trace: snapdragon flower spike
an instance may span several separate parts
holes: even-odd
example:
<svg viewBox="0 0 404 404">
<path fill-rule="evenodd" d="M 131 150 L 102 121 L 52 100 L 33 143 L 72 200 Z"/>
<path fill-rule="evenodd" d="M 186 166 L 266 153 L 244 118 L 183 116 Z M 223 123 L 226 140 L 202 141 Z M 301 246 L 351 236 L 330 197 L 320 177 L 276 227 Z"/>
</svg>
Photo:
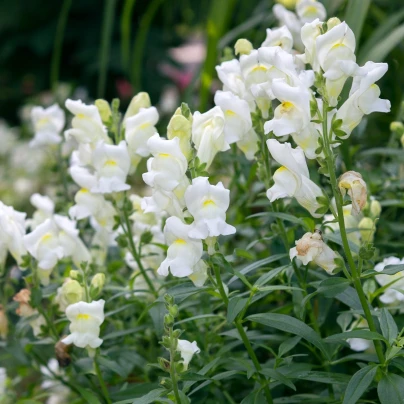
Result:
<svg viewBox="0 0 404 404">
<path fill-rule="evenodd" d="M 103 340 L 99 338 L 100 331 L 100 327 L 104 320 L 104 307 L 105 301 L 101 299 L 102 300 L 94 301 L 87 303 L 82 301 L 68 306 L 66 310 L 66 316 L 71 322 L 69 329 L 71 333 L 61 341 L 66 345 L 73 344 L 81 348 L 97 348 L 102 344 Z"/>
<path fill-rule="evenodd" d="M 392 283 L 384 292 L 379 298 L 382 303 L 387 304 L 399 304 L 404 301 L 404 294 L 400 291 L 404 290 L 404 271 L 401 271 L 393 275 L 388 275 L 383 273 L 386 266 L 391 265 L 397 265 L 404 264 L 404 258 L 400 260 L 399 258 L 395 257 L 388 257 L 381 262 L 376 265 L 374 270 L 380 273 L 375 277 L 380 286 L 383 287 L 391 283 Z"/>
<path fill-rule="evenodd" d="M 138 113 L 128 118 L 124 121 L 125 127 L 125 138 L 128 144 L 128 148 L 133 164 L 136 166 L 142 157 L 148 157 L 150 154 L 147 143 L 150 138 L 157 133 L 155 126 L 158 122 L 159 116 L 157 109 L 153 106 L 148 108 L 140 108 Z"/>
<path fill-rule="evenodd" d="M 184 366 L 184 370 L 187 370 L 190 362 L 194 354 L 200 353 L 200 350 L 195 341 L 191 343 L 190 341 L 184 340 L 179 339 L 177 345 L 177 351 L 179 351 L 181 355 L 183 364 Z"/>
<path fill-rule="evenodd" d="M 60 134 L 65 124 L 65 113 L 56 103 L 48 108 L 44 108 L 39 106 L 35 107 L 31 110 L 31 120 L 34 127 L 35 135 L 29 144 L 31 147 L 58 144 L 62 141 Z"/>
<path fill-rule="evenodd" d="M 4 264 L 1 261 L 5 260 L 8 250 L 18 264 L 21 264 L 22 258 L 26 253 L 26 249 L 23 240 L 26 230 L 26 226 L 25 222 L 26 214 L 21 212 L 16 211 L 13 207 L 5 205 L 0 201 L 0 264 Z"/>
<path fill-rule="evenodd" d="M 192 133 L 192 140 L 197 151 L 197 156 L 201 163 L 206 163 L 207 168 L 210 166 L 217 152 L 229 150 L 230 146 L 226 139 L 224 130 L 225 124 L 225 117 L 221 107 L 215 107 L 203 114 L 197 111 L 193 114 Z"/>
<path fill-rule="evenodd" d="M 287 26 L 285 25 L 279 28 L 275 28 L 271 29 L 269 27 L 266 31 L 266 38 L 260 47 L 271 47 L 278 46 L 287 52 L 290 53 L 293 47 L 293 39 L 292 35 Z"/>
<path fill-rule="evenodd" d="M 321 234 L 317 232 L 313 233 L 307 232 L 300 240 L 296 241 L 296 247 L 290 248 L 290 259 L 296 258 L 306 265 L 310 262 L 313 262 L 322 268 L 331 275 L 337 266 L 334 261 L 339 257 L 322 239 Z"/>
<path fill-rule="evenodd" d="M 164 139 L 157 134 L 156 134 L 150 138 L 147 143 L 148 148 L 154 157 L 150 158 L 147 162 L 147 166 L 148 172 L 142 175 L 144 182 L 151 187 L 160 189 L 166 191 L 172 191 L 181 183 L 187 171 L 188 163 L 180 147 L 180 139 L 176 137 L 170 140 Z"/>
<path fill-rule="evenodd" d="M 323 196 L 321 189 L 309 178 L 309 173 L 303 150 L 299 148 L 293 149 L 289 143 L 281 143 L 274 139 L 270 139 L 266 142 L 272 157 L 282 166 L 274 172 L 273 178 L 275 183 L 267 192 L 268 199 L 272 202 L 278 199 L 288 197 L 295 197 L 299 204 L 308 210 L 313 217 L 322 217 L 316 211 L 320 206 L 316 199 L 318 197 Z"/>
<path fill-rule="evenodd" d="M 352 208 L 351 215 L 358 215 L 364 208 L 367 202 L 367 186 L 360 173 L 353 171 L 347 171 L 339 178 L 338 185 L 343 197 L 347 192 L 350 197 L 352 202 Z"/>
<path fill-rule="evenodd" d="M 235 227 L 226 223 L 226 212 L 229 206 L 230 200 L 230 191 L 224 188 L 223 184 L 220 182 L 216 185 L 210 185 L 208 177 L 200 177 L 193 179 L 192 183 L 185 192 L 185 200 L 189 213 L 195 218 L 189 233 L 190 237 L 198 239 L 205 239 L 208 237 L 216 237 L 220 235 L 228 235 L 236 233 Z"/>
<path fill-rule="evenodd" d="M 96 193 L 108 194 L 108 193 L 124 191 L 130 189 L 130 186 L 125 182 L 130 169 L 130 158 L 128 152 L 126 141 L 122 141 L 117 145 L 112 145 L 101 142 L 98 143 L 93 153 L 92 160 L 92 164 L 95 169 L 95 174 L 97 181 L 96 185 L 91 188 L 91 192 Z"/>
<path fill-rule="evenodd" d="M 349 97 L 337 112 L 336 119 L 342 119 L 341 131 L 345 132 L 345 136 L 338 136 L 343 139 L 347 138 L 351 133 L 355 127 L 359 125 L 364 115 L 368 115 L 373 112 L 389 112 L 391 107 L 390 101 L 385 99 L 380 99 L 380 89 L 375 83 L 388 71 L 388 65 L 384 63 L 367 62 L 364 66 L 356 69 L 355 74 L 350 92 Z"/>
<path fill-rule="evenodd" d="M 184 223 L 177 217 L 173 216 L 167 219 L 164 229 L 164 234 L 166 242 L 168 246 L 167 255 L 166 259 L 162 262 L 157 272 L 161 275 L 166 276 L 168 275 L 170 269 L 171 274 L 176 277 L 185 277 L 190 275 L 194 272 L 195 267 L 202 257 L 203 251 L 202 241 L 200 240 L 189 237 L 191 226 Z"/>
</svg>

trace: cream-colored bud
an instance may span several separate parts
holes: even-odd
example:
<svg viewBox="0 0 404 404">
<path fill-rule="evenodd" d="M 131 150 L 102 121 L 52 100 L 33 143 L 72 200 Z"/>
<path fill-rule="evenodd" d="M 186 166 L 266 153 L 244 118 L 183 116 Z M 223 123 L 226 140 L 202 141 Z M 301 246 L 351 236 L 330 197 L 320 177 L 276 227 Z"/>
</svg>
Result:
<svg viewBox="0 0 404 404">
<path fill-rule="evenodd" d="M 176 137 L 178 137 L 180 141 L 180 148 L 182 152 L 188 160 L 192 157 L 191 136 L 192 121 L 188 119 L 181 114 L 181 110 L 179 107 L 173 116 L 170 121 L 167 128 L 167 138 L 170 140 Z"/>
<path fill-rule="evenodd" d="M 327 26 L 329 31 L 330 30 L 336 26 L 342 23 L 340 19 L 336 17 L 332 17 L 327 22 Z"/>
<path fill-rule="evenodd" d="M 253 49 L 253 46 L 251 42 L 246 39 L 238 39 L 234 47 L 236 56 L 237 55 L 246 55 L 250 54 Z"/>
<path fill-rule="evenodd" d="M 140 92 L 132 98 L 124 117 L 124 120 L 128 118 L 137 114 L 141 108 L 147 108 L 151 107 L 151 101 L 148 93 L 144 92 Z"/>
<path fill-rule="evenodd" d="M 72 279 L 78 279 L 79 275 L 79 271 L 75 270 L 71 270 L 69 274 L 69 277 Z"/>
<path fill-rule="evenodd" d="M 402 122 L 398 121 L 392 121 L 390 125 L 390 131 L 395 132 L 396 132 L 400 135 L 404 134 L 404 125 Z"/>
<path fill-rule="evenodd" d="M 98 99 L 94 102 L 98 110 L 101 117 L 102 121 L 104 124 L 108 123 L 112 116 L 112 112 L 109 104 L 106 100 L 102 99 Z"/>
<path fill-rule="evenodd" d="M 366 184 L 362 177 L 360 173 L 353 171 L 346 171 L 339 179 L 338 185 L 343 196 L 347 193 L 350 197 L 352 201 L 352 210 L 351 214 L 355 215 L 359 214 L 361 210 L 363 210 L 366 204 L 367 200 L 367 189 Z"/>
<path fill-rule="evenodd" d="M 103 273 L 97 273 L 93 278 L 92 277 L 91 286 L 100 290 L 102 289 L 105 283 L 105 274 Z"/>
<path fill-rule="evenodd" d="M 0 336 L 2 339 L 6 339 L 8 334 L 8 319 L 4 309 L 2 305 L 0 305 Z"/>
<path fill-rule="evenodd" d="M 375 229 L 374 223 L 372 219 L 367 217 L 364 217 L 359 223 L 358 225 L 362 239 L 363 242 L 372 242 L 374 237 Z"/>
<path fill-rule="evenodd" d="M 380 216 L 382 208 L 380 202 L 376 200 L 371 200 L 370 205 L 370 212 L 372 216 L 372 217 L 376 218 Z"/>
<path fill-rule="evenodd" d="M 75 280 L 69 280 L 62 285 L 62 293 L 66 300 L 69 304 L 73 304 L 83 300 L 83 295 L 84 295 L 82 286 Z"/>
</svg>

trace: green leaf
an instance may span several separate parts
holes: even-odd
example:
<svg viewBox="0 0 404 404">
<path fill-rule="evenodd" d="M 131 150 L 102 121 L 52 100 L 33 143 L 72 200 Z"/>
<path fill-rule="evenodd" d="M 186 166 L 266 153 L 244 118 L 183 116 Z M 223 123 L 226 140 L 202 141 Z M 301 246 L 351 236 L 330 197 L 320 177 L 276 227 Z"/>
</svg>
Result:
<svg viewBox="0 0 404 404">
<path fill-rule="evenodd" d="M 370 365 L 361 369 L 353 375 L 347 386 L 344 397 L 343 404 L 356 404 L 363 394 L 371 384 L 377 371 L 378 365 Z"/>
<path fill-rule="evenodd" d="M 386 308 L 381 309 L 380 323 L 380 327 L 382 331 L 383 336 L 388 340 L 390 344 L 392 344 L 396 338 L 398 334 L 398 328 L 396 324 L 394 319 L 390 313 Z"/>
<path fill-rule="evenodd" d="M 243 298 L 239 296 L 238 296 L 231 298 L 229 301 L 228 307 L 227 318 L 228 323 L 232 323 L 240 312 L 244 309 L 245 306 L 248 301 L 248 298 Z"/>
<path fill-rule="evenodd" d="M 356 47 L 359 44 L 363 26 L 367 15 L 369 6 L 372 0 L 348 0 L 348 5 L 346 9 L 345 16 L 345 21 L 352 30 L 355 36 L 356 40 Z"/>
<path fill-rule="evenodd" d="M 303 218 L 300 218 L 290 214 L 279 212 L 262 212 L 260 213 L 254 214 L 247 217 L 246 220 L 251 219 L 249 218 L 264 217 L 272 217 L 297 224 L 300 226 L 304 227 L 306 230 L 310 230 L 309 225 L 309 224 L 304 221 Z"/>
<path fill-rule="evenodd" d="M 300 336 L 296 336 L 288 339 L 281 344 L 280 345 L 278 350 L 278 354 L 281 358 L 283 356 L 291 350 L 300 342 L 301 338 Z"/>
<path fill-rule="evenodd" d="M 389 265 L 384 268 L 383 271 L 380 272 L 372 270 L 365 271 L 362 275 L 362 277 L 369 277 L 382 274 L 385 275 L 393 275 L 399 272 L 404 271 L 404 264 L 400 264 L 396 265 Z"/>
<path fill-rule="evenodd" d="M 316 371 L 309 371 L 305 372 L 298 376 L 299 379 L 311 381 L 320 383 L 331 384 L 347 384 L 349 380 L 349 376 L 341 373 L 336 373 Z"/>
<path fill-rule="evenodd" d="M 122 377 L 126 377 L 127 375 L 127 371 L 115 361 L 109 359 L 101 356 L 100 355 L 97 359 L 98 363 L 102 366 L 116 373 Z"/>
<path fill-rule="evenodd" d="M 134 402 L 133 400 L 133 404 L 149 404 L 155 402 L 155 400 L 162 396 L 165 392 L 167 390 L 163 389 L 156 389 L 151 391 L 145 395 L 139 398 L 137 398 Z"/>
<path fill-rule="evenodd" d="M 285 285 L 272 285 L 268 286 L 260 287 L 259 290 L 261 292 L 273 291 L 280 290 L 298 290 L 302 291 L 303 289 L 296 287 L 289 286 Z"/>
<path fill-rule="evenodd" d="M 268 272 L 260 276 L 257 280 L 254 285 L 255 286 L 259 287 L 264 285 L 269 282 L 283 272 L 286 268 L 290 267 L 290 265 L 289 264 L 273 269 L 269 270 Z"/>
<path fill-rule="evenodd" d="M 216 314 L 201 314 L 203 315 L 198 315 L 187 318 L 174 323 L 177 325 L 185 323 L 192 321 L 203 319 L 211 318 L 215 318 L 223 320 L 224 318 L 224 316 Z"/>
<path fill-rule="evenodd" d="M 335 334 L 326 338 L 325 339 L 324 341 L 328 343 L 333 343 L 350 338 L 360 338 L 368 340 L 381 340 L 385 341 L 385 339 L 381 334 L 367 330 L 351 330 L 353 331 L 348 331 L 341 333 Z"/>
<path fill-rule="evenodd" d="M 390 148 L 386 148 L 381 147 L 377 148 L 374 148 L 362 151 L 358 153 L 360 157 L 366 157 L 376 155 L 388 156 L 403 157 L 403 155 L 402 150 L 398 149 Z"/>
<path fill-rule="evenodd" d="M 329 357 L 329 353 L 327 347 L 317 333 L 310 327 L 301 321 L 295 318 L 283 314 L 273 313 L 260 313 L 262 314 L 257 314 L 247 317 L 248 320 L 252 321 L 271 327 L 287 332 L 300 336 L 321 350 L 326 357 Z"/>
<path fill-rule="evenodd" d="M 249 260 L 253 260 L 255 257 L 253 256 L 255 255 L 250 252 L 246 250 L 240 248 L 236 248 L 234 251 L 235 255 L 239 257 L 245 258 Z"/>
<path fill-rule="evenodd" d="M 98 396 L 91 391 L 87 389 L 85 389 L 77 384 L 73 384 L 75 389 L 88 404 L 99 404 L 100 402 Z"/>
<path fill-rule="evenodd" d="M 350 283 L 346 278 L 338 277 L 334 277 L 326 279 L 325 280 L 321 282 L 317 290 L 317 292 L 322 294 L 326 297 L 328 298 L 332 298 L 339 294 L 343 292 L 348 288 Z"/>
<path fill-rule="evenodd" d="M 296 391 L 296 387 L 295 386 L 289 379 L 279 372 L 274 369 L 267 368 L 263 368 L 265 369 L 262 369 L 261 373 L 265 375 L 265 376 L 280 382 L 283 384 Z"/>
<path fill-rule="evenodd" d="M 210 378 L 206 376 L 196 373 L 186 372 L 188 373 L 182 373 L 181 376 L 181 380 L 184 381 L 202 381 L 209 380 Z"/>
<path fill-rule="evenodd" d="M 400 404 L 404 403 L 404 378 L 395 374 L 390 374 L 390 373 L 383 376 L 378 385 L 377 390 L 380 401 L 381 404 Z"/>
</svg>

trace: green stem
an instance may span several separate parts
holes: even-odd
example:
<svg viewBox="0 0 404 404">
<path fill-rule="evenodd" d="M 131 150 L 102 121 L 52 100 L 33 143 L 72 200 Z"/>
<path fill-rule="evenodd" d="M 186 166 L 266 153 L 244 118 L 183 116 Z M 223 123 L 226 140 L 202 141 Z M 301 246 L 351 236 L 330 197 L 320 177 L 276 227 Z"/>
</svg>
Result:
<svg viewBox="0 0 404 404">
<path fill-rule="evenodd" d="M 130 69 L 130 50 L 131 28 L 131 19 L 132 13 L 136 0 L 125 0 L 122 13 L 121 22 L 121 48 L 122 66 L 124 71 L 128 73 Z"/>
<path fill-rule="evenodd" d="M 176 348 L 178 347 L 174 346 L 174 342 L 178 341 L 173 337 L 173 328 L 171 325 L 169 333 L 169 337 L 171 342 L 170 349 L 170 375 L 172 383 L 173 389 L 174 394 L 176 401 L 177 404 L 181 404 L 181 399 L 179 393 L 177 376 L 175 360 Z"/>
<path fill-rule="evenodd" d="M 109 393 L 104 380 L 102 376 L 101 371 L 98 364 L 96 356 L 94 358 L 94 365 L 97 376 L 98 379 L 105 399 L 108 404 L 111 404 L 112 402 L 109 396 Z"/>
<path fill-rule="evenodd" d="M 55 91 L 59 80 L 60 63 L 61 59 L 64 34 L 69 13 L 72 4 L 72 0 L 64 0 L 59 16 L 56 31 L 51 62 L 50 73 L 50 85 L 52 90 Z"/>
<path fill-rule="evenodd" d="M 106 82 L 108 66 L 108 62 L 112 36 L 115 10 L 116 0 L 105 0 L 104 16 L 103 19 L 101 35 L 100 55 L 99 64 L 99 73 L 98 86 L 97 90 L 98 98 L 103 98 L 105 93 Z"/>
<path fill-rule="evenodd" d="M 324 99 L 323 104 L 323 120 L 322 124 L 324 145 L 324 152 L 326 157 L 327 165 L 330 177 L 330 181 L 337 209 L 338 220 L 343 247 L 352 275 L 354 286 L 356 290 L 367 321 L 370 329 L 373 332 L 377 332 L 376 326 L 370 310 L 369 305 L 360 280 L 360 274 L 355 264 L 349 244 L 344 220 L 342 195 L 339 191 L 335 170 L 333 154 L 328 133 L 328 121 L 327 116 L 328 104 Z M 382 345 L 380 341 L 373 340 L 374 344 L 379 361 L 381 364 L 385 363 Z"/>
</svg>

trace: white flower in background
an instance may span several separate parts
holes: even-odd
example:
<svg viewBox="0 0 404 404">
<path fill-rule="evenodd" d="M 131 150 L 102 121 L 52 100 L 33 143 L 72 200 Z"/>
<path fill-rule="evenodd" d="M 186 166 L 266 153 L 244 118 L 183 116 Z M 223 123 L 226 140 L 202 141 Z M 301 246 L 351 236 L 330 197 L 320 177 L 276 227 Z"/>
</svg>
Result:
<svg viewBox="0 0 404 404">
<path fill-rule="evenodd" d="M 230 200 L 230 191 L 224 188 L 223 184 L 220 182 L 216 185 L 210 185 L 208 177 L 199 177 L 192 180 L 192 183 L 185 192 L 185 200 L 189 213 L 195 218 L 189 233 L 190 237 L 198 239 L 205 239 L 208 237 L 216 237 L 220 235 L 228 235 L 236 233 L 236 228 L 226 223 L 226 212 L 229 206 Z"/>
<path fill-rule="evenodd" d="M 269 27 L 266 31 L 266 40 L 262 43 L 261 47 L 271 47 L 278 46 L 287 52 L 291 52 L 293 45 L 293 39 L 292 35 L 287 26 L 283 26 L 279 28 L 275 28 L 271 29 Z"/>
<path fill-rule="evenodd" d="M 351 350 L 358 352 L 360 352 L 368 350 L 368 349 L 373 347 L 373 343 L 371 340 L 367 340 L 360 338 L 350 338 L 346 340 L 348 341 L 347 342 L 350 346 Z M 361 329 L 369 330 L 368 324 L 366 320 L 361 318 L 359 318 L 355 320 L 354 321 L 347 331 L 357 330 L 358 329 L 363 330 Z"/>
<path fill-rule="evenodd" d="M 319 35 L 321 35 L 321 30 L 323 22 L 318 19 L 316 19 L 311 22 L 304 25 L 301 30 L 301 39 L 304 45 L 304 55 L 298 55 L 298 58 L 304 62 L 311 65 L 314 71 L 318 72 L 320 69 L 319 62 L 317 58 L 316 40 Z"/>
<path fill-rule="evenodd" d="M 324 6 L 321 2 L 314 0 L 298 0 L 296 4 L 296 12 L 300 20 L 301 24 L 305 24 L 306 23 L 311 22 L 316 19 L 325 20 L 326 18 L 326 11 Z"/>
<path fill-rule="evenodd" d="M 89 303 L 82 301 L 68 306 L 66 310 L 66 315 L 71 323 L 69 329 L 71 333 L 61 341 L 66 345 L 73 344 L 78 347 L 83 348 L 89 347 L 92 348 L 97 348 L 102 344 L 103 340 L 99 338 L 100 331 L 100 327 L 104 320 L 104 307 L 105 301 L 101 299 L 97 301 L 93 301 Z"/>
<path fill-rule="evenodd" d="M 364 66 L 356 70 L 349 96 L 349 97 L 337 112 L 336 119 L 342 119 L 342 125 L 340 129 L 347 134 L 341 138 L 347 138 L 355 127 L 359 125 L 364 115 L 367 115 L 373 112 L 389 112 L 391 105 L 389 100 L 380 99 L 380 89 L 375 83 L 388 71 L 388 65 L 384 63 L 367 62 Z"/>
<path fill-rule="evenodd" d="M 240 98 L 248 102 L 251 112 L 255 110 L 254 99 L 252 95 L 246 87 L 242 74 L 241 75 L 240 62 L 236 59 L 232 59 L 234 60 L 227 61 L 216 67 L 217 74 L 220 80 L 223 84 L 223 91 L 229 91 L 236 95 Z"/>
<path fill-rule="evenodd" d="M 98 143 L 93 153 L 92 159 L 92 163 L 95 169 L 95 174 L 97 181 L 96 185 L 89 191 L 96 193 L 103 193 L 101 194 L 124 191 L 130 189 L 130 187 L 126 182 L 130 167 L 130 158 L 128 152 L 126 141 L 122 141 L 117 145 L 110 145 L 103 142 Z"/>
<path fill-rule="evenodd" d="M 165 191 L 172 191 L 181 183 L 184 176 L 185 176 L 188 165 L 187 160 L 181 150 L 180 145 L 180 140 L 176 137 L 171 140 L 163 139 L 157 134 L 150 138 L 147 144 L 150 151 L 154 157 L 150 158 L 147 162 L 147 166 L 148 172 L 142 175 L 144 182 L 151 187 L 161 189 Z"/>
<path fill-rule="evenodd" d="M 90 144 L 94 147 L 98 141 L 102 140 L 103 141 L 109 143 L 111 142 L 108 136 L 107 130 L 103 124 L 97 107 L 94 105 L 86 105 L 80 100 L 75 100 L 67 99 L 65 105 L 68 110 L 75 115 L 72 121 L 72 128 L 65 131 L 66 140 L 67 139 L 73 136 L 79 144 Z"/>
<path fill-rule="evenodd" d="M 136 166 L 142 157 L 146 157 L 150 155 L 147 143 L 150 138 L 157 133 L 155 126 L 158 122 L 159 116 L 157 109 L 153 106 L 148 108 L 140 108 L 139 112 L 125 120 L 125 138 L 128 144 L 128 149 L 134 166 Z"/>
<path fill-rule="evenodd" d="M 74 263 L 79 266 L 84 261 L 89 262 L 91 257 L 87 249 L 79 237 L 79 232 L 76 228 L 76 223 L 63 216 L 58 215 L 54 215 L 53 218 L 47 220 L 38 226 L 30 233 L 24 236 L 24 243 L 27 250 L 38 262 L 38 271 L 42 283 L 46 285 L 49 283 L 49 276 L 59 260 L 65 257 L 71 257 Z"/>
<path fill-rule="evenodd" d="M 391 283 L 392 283 L 385 291 L 380 297 L 380 301 L 385 304 L 399 304 L 404 301 L 404 294 L 400 290 L 404 290 L 404 271 L 401 271 L 393 275 L 383 274 L 385 267 L 391 265 L 400 265 L 404 264 L 404 258 L 400 260 L 399 258 L 395 257 L 386 258 L 375 266 L 374 270 L 381 273 L 375 277 L 377 282 L 383 287 Z"/>
<path fill-rule="evenodd" d="M 215 105 L 221 108 L 224 114 L 225 120 L 225 125 L 224 129 L 225 139 L 228 144 L 231 144 L 242 140 L 252 127 L 251 117 L 248 103 L 232 93 L 228 91 L 217 91 L 214 98 Z"/>
<path fill-rule="evenodd" d="M 215 107 L 202 114 L 200 112 L 196 111 L 193 116 L 192 133 L 192 139 L 195 145 L 197 152 L 197 156 L 201 163 L 206 163 L 208 169 L 218 151 L 227 151 L 230 147 L 226 140 L 224 131 L 225 123 L 225 117 L 221 107 Z"/>
<path fill-rule="evenodd" d="M 361 174 L 354 171 L 346 171 L 339 179 L 338 184 L 340 191 L 343 196 L 347 193 L 351 199 L 352 203 L 352 210 L 351 214 L 358 215 L 364 208 L 367 202 L 367 187 L 365 182 L 363 179 Z"/>
<path fill-rule="evenodd" d="M 14 149 L 17 143 L 19 135 L 17 128 L 10 128 L 6 122 L 0 119 L 0 137 L 2 144 L 0 151 L 0 156 L 7 157 Z"/>
<path fill-rule="evenodd" d="M 195 287 L 202 287 L 206 281 L 208 277 L 208 267 L 206 263 L 202 259 L 195 265 L 194 270 L 194 272 L 190 275 L 188 277 L 193 283 Z"/>
<path fill-rule="evenodd" d="M 289 143 L 280 143 L 274 139 L 270 139 L 266 142 L 272 157 L 282 166 L 276 170 L 273 176 L 275 184 L 267 191 L 267 197 L 272 202 L 278 199 L 288 197 L 295 197 L 299 204 L 308 210 L 313 217 L 320 217 L 323 215 L 315 213 L 320 206 L 316 198 L 323 195 L 321 190 L 309 177 L 309 173 L 303 150 L 299 148 L 293 149 Z"/>
<path fill-rule="evenodd" d="M 55 104 L 45 109 L 39 106 L 35 107 L 31 110 L 31 118 L 35 133 L 34 137 L 30 142 L 30 147 L 58 144 L 62 141 L 60 134 L 65 124 L 65 112 L 56 104 Z"/>
<path fill-rule="evenodd" d="M 68 403 L 68 398 L 70 394 L 70 389 L 57 379 L 56 380 L 55 375 L 62 377 L 64 372 L 60 368 L 57 359 L 52 358 L 48 361 L 47 366 L 40 366 L 40 370 L 43 376 L 44 376 L 44 380 L 41 384 L 41 388 L 46 391 L 50 394 L 46 401 L 46 404 L 63 404 Z"/>
<path fill-rule="evenodd" d="M 257 134 L 253 128 L 251 128 L 244 136 L 242 139 L 237 142 L 237 145 L 239 149 L 243 152 L 248 160 L 253 160 L 255 157 L 255 155 L 259 148 L 258 141 L 259 143 L 259 138 Z"/>
<path fill-rule="evenodd" d="M 316 232 L 314 233 L 308 232 L 300 239 L 295 242 L 296 246 L 290 249 L 290 259 L 296 258 L 306 265 L 310 262 L 313 262 L 322 268 L 332 276 L 334 270 L 337 266 L 334 261 L 339 256 L 323 241 L 320 233 Z"/>
<path fill-rule="evenodd" d="M 319 65 L 324 72 L 324 76 L 326 79 L 326 92 L 330 106 L 336 106 L 338 102 L 338 98 L 341 92 L 345 82 L 349 75 L 346 68 L 355 65 L 349 62 L 355 62 L 356 58 L 355 53 L 355 47 L 356 45 L 354 33 L 344 21 L 331 29 L 324 34 L 316 37 L 316 55 Z"/>
<path fill-rule="evenodd" d="M 264 125 L 265 133 L 273 132 L 278 137 L 290 134 L 299 133 L 303 131 L 307 127 L 310 122 L 311 117 L 310 110 L 310 104 L 311 94 L 309 90 L 304 86 L 293 87 L 289 85 L 283 80 L 274 80 L 272 84 L 272 91 L 275 96 L 281 103 L 274 111 L 274 119 L 267 121 Z"/>
<path fill-rule="evenodd" d="M 178 342 L 177 347 L 177 351 L 179 351 L 181 355 L 183 364 L 184 366 L 184 370 L 187 370 L 190 362 L 194 354 L 200 353 L 200 350 L 197 345 L 196 341 L 192 342 L 192 343 L 186 340 L 183 340 L 179 339 Z"/>
<path fill-rule="evenodd" d="M 272 10 L 275 17 L 279 20 L 280 26 L 286 26 L 292 35 L 293 39 L 294 47 L 298 50 L 302 50 L 303 47 L 300 36 L 300 31 L 302 24 L 299 19 L 297 15 L 291 11 L 287 10 L 284 6 L 280 4 L 275 4 Z"/>
<path fill-rule="evenodd" d="M 13 298 L 13 300 L 19 303 L 19 307 L 16 310 L 16 314 L 21 317 L 26 318 L 32 318 L 29 320 L 29 324 L 32 328 L 34 336 L 38 336 L 41 332 L 41 326 L 46 324 L 45 318 L 41 315 L 39 315 L 38 310 L 32 308 L 30 304 L 30 300 L 31 292 L 27 289 L 21 289 Z"/>
<path fill-rule="evenodd" d="M 19 265 L 22 260 L 22 256 L 26 254 L 26 248 L 24 247 L 23 238 L 25 234 L 25 227 L 26 229 L 25 220 L 26 214 L 15 210 L 11 207 L 4 204 L 0 200 L 0 256 L 5 256 L 7 251 L 9 251 Z"/>
<path fill-rule="evenodd" d="M 29 225 L 31 229 L 35 229 L 39 225 L 45 221 L 46 219 L 51 218 L 54 212 L 55 204 L 48 196 L 44 196 L 36 193 L 30 197 L 30 203 L 37 209 L 34 213 L 32 219 L 27 220 L 27 225 Z"/>
<path fill-rule="evenodd" d="M 140 235 L 145 232 L 149 231 L 155 236 L 162 234 L 161 227 L 162 229 L 162 216 L 161 212 L 150 212 L 146 213 L 142 206 L 144 198 L 143 198 L 135 194 L 133 194 L 129 197 L 133 207 L 133 212 L 130 218 L 133 223 L 133 232 Z"/>
<path fill-rule="evenodd" d="M 190 275 L 194 272 L 194 268 L 201 258 L 203 253 L 203 246 L 201 240 L 193 239 L 188 236 L 192 226 L 182 222 L 178 217 L 173 216 L 167 219 L 164 229 L 164 234 L 166 242 L 168 246 L 167 255 L 166 259 L 162 262 L 157 272 L 161 275 L 166 276 L 168 275 L 170 269 L 171 274 L 176 277 L 185 277 Z"/>
<path fill-rule="evenodd" d="M 151 101 L 148 93 L 144 92 L 140 92 L 134 96 L 131 101 L 124 116 L 124 121 L 125 121 L 131 117 L 138 114 L 141 108 L 146 109 L 151 107 Z"/>
</svg>

